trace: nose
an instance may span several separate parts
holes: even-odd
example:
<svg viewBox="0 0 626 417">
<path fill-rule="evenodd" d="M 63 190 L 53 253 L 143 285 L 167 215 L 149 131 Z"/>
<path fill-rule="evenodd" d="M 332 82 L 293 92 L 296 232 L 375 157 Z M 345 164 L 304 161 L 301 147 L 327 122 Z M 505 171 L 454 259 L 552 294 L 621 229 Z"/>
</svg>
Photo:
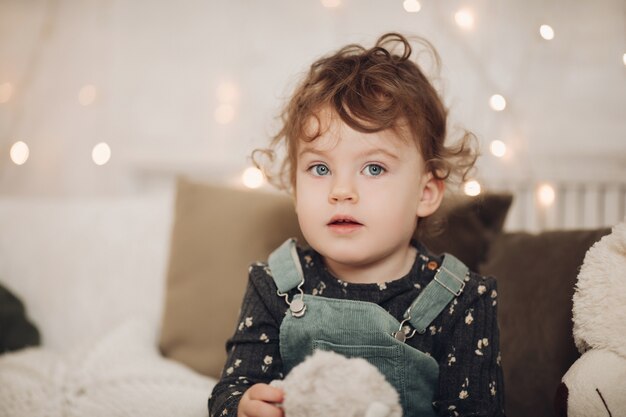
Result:
<svg viewBox="0 0 626 417">
<path fill-rule="evenodd" d="M 335 181 L 333 184 L 329 194 L 329 202 L 332 204 L 343 202 L 347 202 L 354 203 L 358 202 L 358 193 L 352 183 L 348 181 Z"/>
</svg>

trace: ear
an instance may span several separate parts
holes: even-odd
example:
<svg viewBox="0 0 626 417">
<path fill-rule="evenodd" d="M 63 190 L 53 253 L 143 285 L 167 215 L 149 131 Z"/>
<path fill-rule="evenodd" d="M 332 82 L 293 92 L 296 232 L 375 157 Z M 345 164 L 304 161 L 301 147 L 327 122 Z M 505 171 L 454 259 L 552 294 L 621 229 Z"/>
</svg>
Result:
<svg viewBox="0 0 626 417">
<path fill-rule="evenodd" d="M 417 217 L 426 217 L 434 213 L 439 207 L 442 201 L 445 189 L 445 181 L 436 178 L 429 172 L 422 177 L 422 191 L 418 205 L 417 212 Z"/>
</svg>

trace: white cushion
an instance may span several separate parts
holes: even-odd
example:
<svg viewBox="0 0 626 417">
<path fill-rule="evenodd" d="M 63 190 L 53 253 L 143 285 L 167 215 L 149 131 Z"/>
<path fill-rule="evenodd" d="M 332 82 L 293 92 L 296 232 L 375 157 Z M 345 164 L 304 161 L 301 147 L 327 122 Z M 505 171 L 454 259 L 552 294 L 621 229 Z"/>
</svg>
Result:
<svg viewBox="0 0 626 417">
<path fill-rule="evenodd" d="M 123 198 L 75 199 L 29 199 L 6 197 L 0 199 L 0 281 L 23 300 L 29 316 L 41 332 L 44 346 L 63 351 L 98 335 L 123 319 L 135 316 L 143 317 L 149 324 L 155 344 L 162 311 L 162 303 L 167 264 L 173 200 L 172 190 L 155 194 Z"/>
</svg>

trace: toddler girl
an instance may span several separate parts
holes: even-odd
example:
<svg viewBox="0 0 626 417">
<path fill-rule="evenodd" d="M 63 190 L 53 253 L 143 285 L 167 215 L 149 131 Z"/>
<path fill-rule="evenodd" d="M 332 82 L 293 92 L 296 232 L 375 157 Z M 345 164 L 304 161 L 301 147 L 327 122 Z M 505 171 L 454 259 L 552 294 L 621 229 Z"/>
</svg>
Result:
<svg viewBox="0 0 626 417">
<path fill-rule="evenodd" d="M 347 356 L 360 356 L 375 364 L 399 393 L 405 416 L 503 416 L 503 387 L 496 312 L 497 296 L 495 279 L 476 275 L 450 254 L 439 256 L 431 253 L 412 235 L 440 205 L 447 179 L 465 176 L 476 160 L 468 133 L 454 146 L 446 146 L 446 110 L 438 94 L 411 56 L 411 46 L 405 37 L 392 33 L 383 35 L 371 49 L 351 44 L 313 63 L 282 114 L 283 126 L 268 150 L 261 151 L 272 159 L 278 146 L 285 146 L 286 156 L 277 175 L 270 179 L 293 194 L 299 223 L 308 246 L 299 246 L 290 239 L 271 255 L 267 263 L 252 264 L 238 328 L 227 344 L 228 356 L 221 378 L 209 398 L 210 416 L 281 416 L 282 391 L 267 384 L 282 377 L 316 349 L 332 350 Z"/>
</svg>

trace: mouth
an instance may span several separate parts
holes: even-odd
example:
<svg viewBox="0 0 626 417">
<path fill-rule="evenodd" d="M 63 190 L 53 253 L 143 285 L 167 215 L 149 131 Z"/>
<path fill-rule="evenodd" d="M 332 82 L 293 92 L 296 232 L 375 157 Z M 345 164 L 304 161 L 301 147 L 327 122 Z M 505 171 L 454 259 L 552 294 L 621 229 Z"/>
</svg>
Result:
<svg viewBox="0 0 626 417">
<path fill-rule="evenodd" d="M 352 217 L 351 216 L 341 215 L 337 215 L 332 217 L 328 224 L 329 226 L 336 225 L 351 225 L 362 226 L 362 224 Z"/>
<path fill-rule="evenodd" d="M 327 224 L 330 229 L 336 233 L 343 234 L 350 233 L 355 231 L 363 227 L 363 224 L 359 222 L 355 219 L 350 216 L 341 215 L 337 215 L 332 218 Z"/>
</svg>

